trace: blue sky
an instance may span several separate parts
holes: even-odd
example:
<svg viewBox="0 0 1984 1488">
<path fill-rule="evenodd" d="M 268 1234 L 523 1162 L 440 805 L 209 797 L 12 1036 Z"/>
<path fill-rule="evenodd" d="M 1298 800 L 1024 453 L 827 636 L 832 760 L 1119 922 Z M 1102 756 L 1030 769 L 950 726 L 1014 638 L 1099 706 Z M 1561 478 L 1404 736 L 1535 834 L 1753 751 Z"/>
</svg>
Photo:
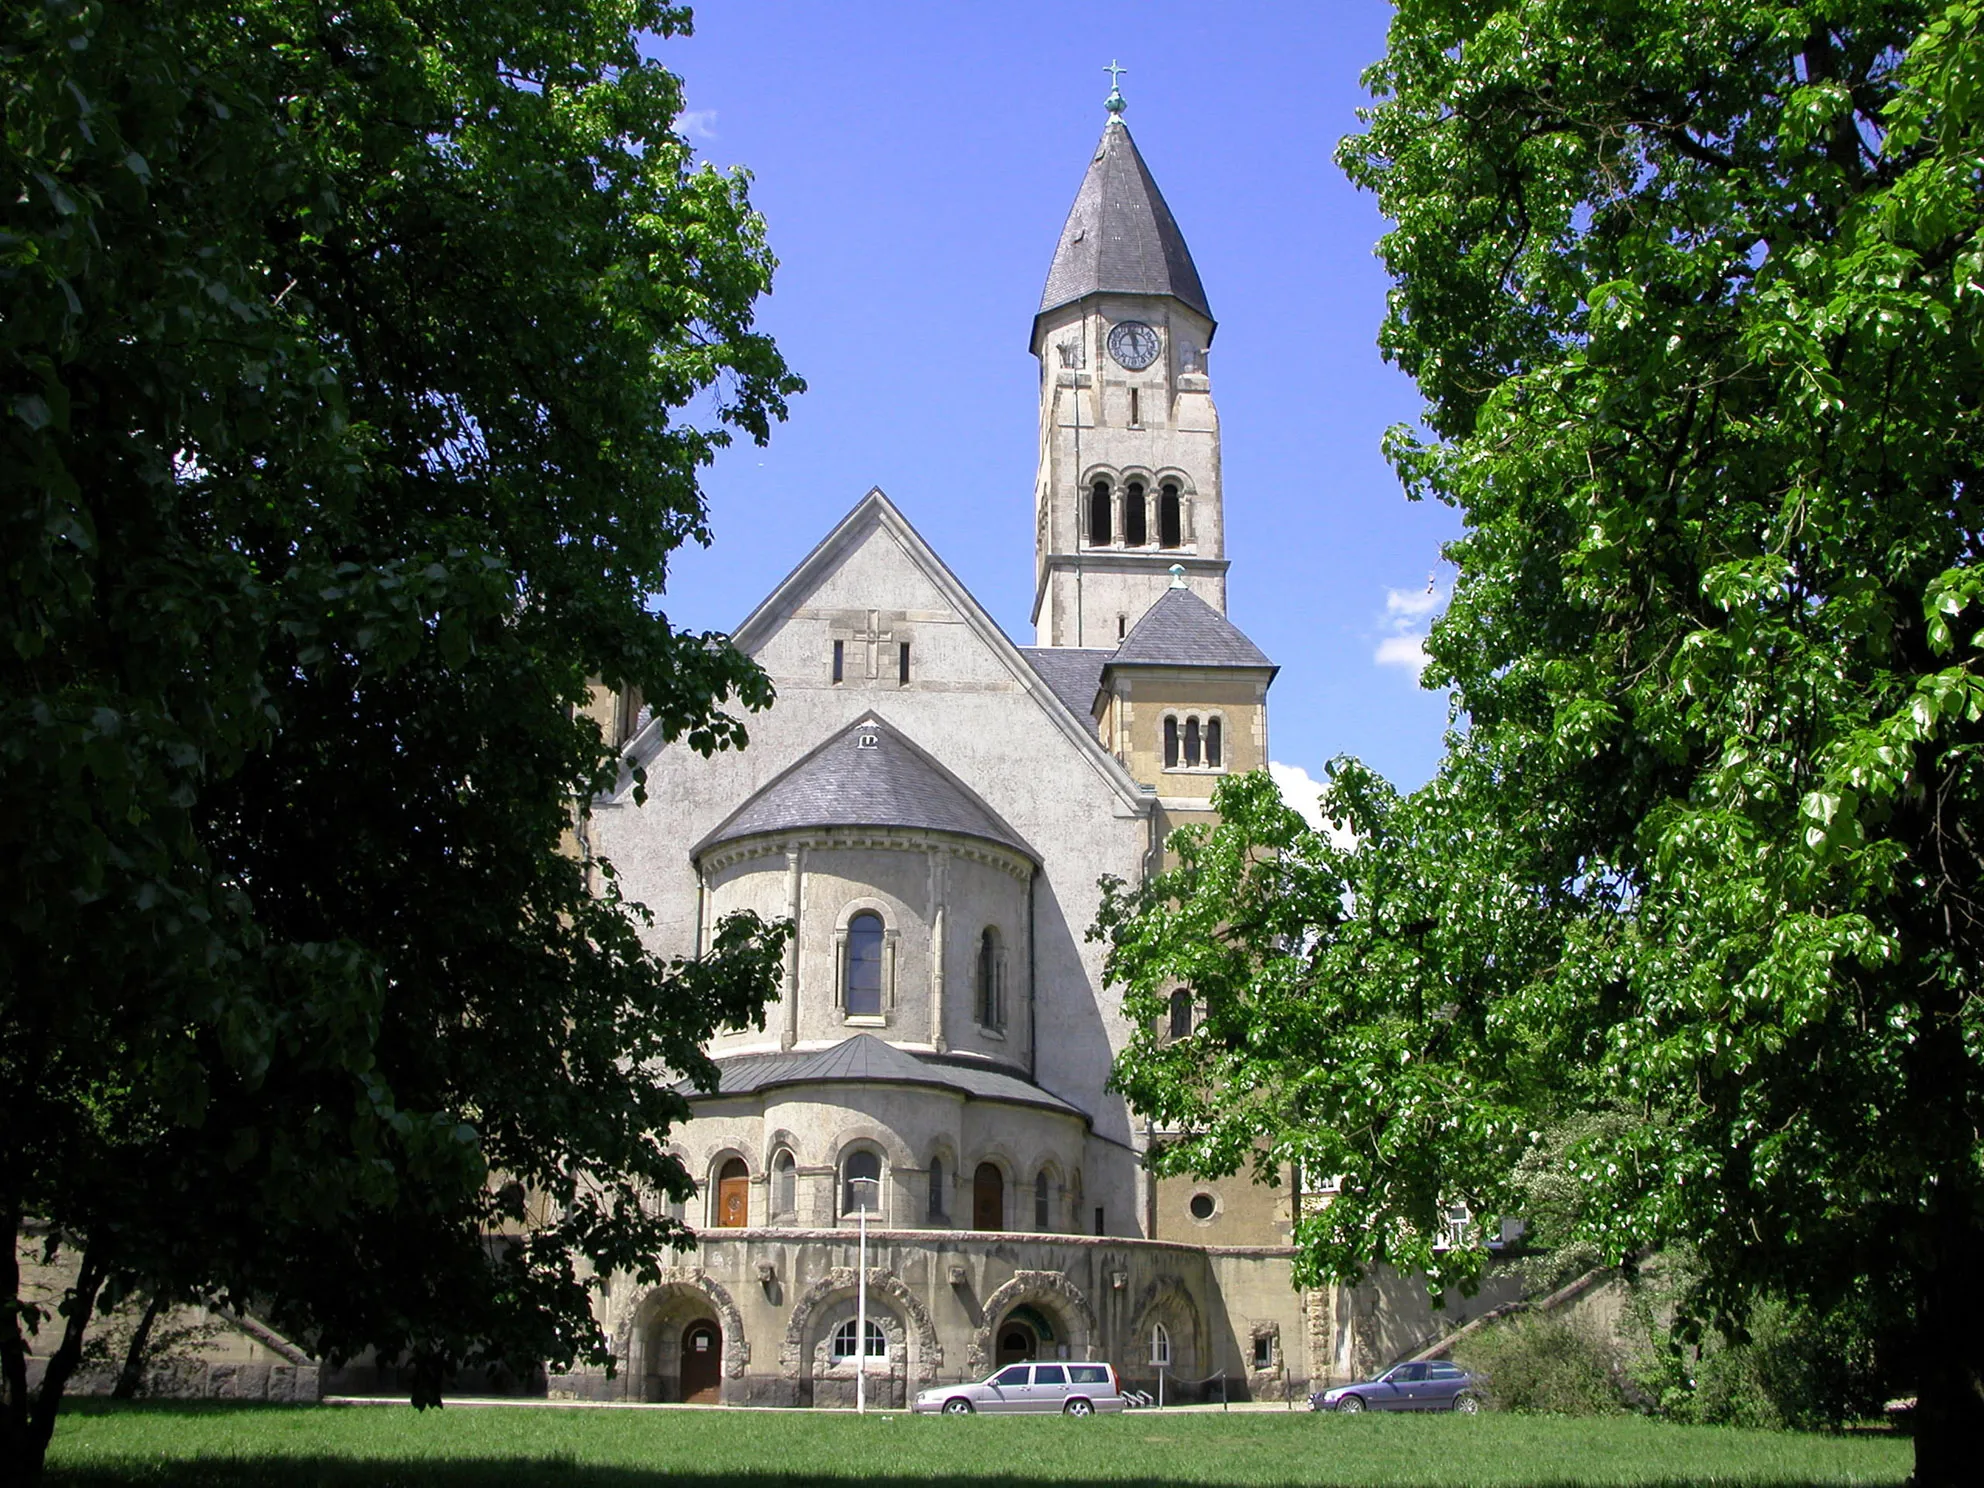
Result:
<svg viewBox="0 0 1984 1488">
<path fill-rule="evenodd" d="M 1094 0 L 1084 5 L 706 0 L 696 6 L 696 34 L 659 50 L 687 87 L 685 131 L 712 164 L 748 166 L 781 268 L 760 320 L 810 387 L 766 449 L 735 446 L 706 478 L 717 542 L 679 555 L 664 606 L 675 622 L 697 628 L 733 627 L 871 486 L 881 485 L 1014 639 L 1029 645 L 1037 371 L 1026 342 L 1054 245 L 1104 121 L 1105 63 L 1121 60 L 1129 126 L 1190 244 L 1219 326 L 1209 365 L 1222 418 L 1231 616 L 1281 666 L 1269 714 L 1273 758 L 1317 776 L 1336 753 L 1356 754 L 1405 787 L 1424 782 L 1438 759 L 1447 699 L 1417 687 L 1416 644 L 1449 573 L 1438 552 L 1459 524 L 1444 506 L 1407 503 L 1378 451 L 1382 430 L 1417 413 L 1415 391 L 1374 349 L 1388 283 L 1371 250 L 1384 222 L 1331 161 L 1365 96 L 1357 77 L 1381 52 L 1390 7 L 1372 0 L 1226 5 Z"/>
</svg>

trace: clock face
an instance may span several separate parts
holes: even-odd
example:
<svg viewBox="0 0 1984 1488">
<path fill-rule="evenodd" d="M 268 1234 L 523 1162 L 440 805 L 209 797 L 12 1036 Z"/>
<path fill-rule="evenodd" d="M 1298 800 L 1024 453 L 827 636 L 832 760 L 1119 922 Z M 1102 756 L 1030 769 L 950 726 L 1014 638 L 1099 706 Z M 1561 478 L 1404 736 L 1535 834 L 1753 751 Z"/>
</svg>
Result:
<svg viewBox="0 0 1984 1488">
<path fill-rule="evenodd" d="M 1148 367 L 1157 357 L 1160 347 L 1159 334 L 1149 325 L 1134 321 L 1126 321 L 1117 324 L 1109 333 L 1107 344 L 1112 357 L 1127 370 L 1137 371 Z"/>
</svg>

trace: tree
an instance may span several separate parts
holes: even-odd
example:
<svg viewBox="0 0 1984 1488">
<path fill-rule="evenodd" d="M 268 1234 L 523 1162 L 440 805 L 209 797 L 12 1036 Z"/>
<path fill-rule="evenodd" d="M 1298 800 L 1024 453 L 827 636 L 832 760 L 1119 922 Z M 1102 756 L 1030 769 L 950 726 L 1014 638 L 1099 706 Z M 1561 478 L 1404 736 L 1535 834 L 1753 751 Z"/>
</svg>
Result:
<svg viewBox="0 0 1984 1488">
<path fill-rule="evenodd" d="M 1224 1082 L 1236 1067 L 1276 1094 L 1265 1140 L 1299 1150 L 1298 1115 L 1367 1192 L 1357 1224 L 1309 1221 L 1304 1242 L 1320 1270 L 1414 1255 L 1433 1194 L 1499 1206 L 1526 1135 L 1573 1111 L 1634 1111 L 1631 1125 L 1595 1126 L 1565 1156 L 1598 1197 L 1582 1236 L 1616 1258 L 1676 1236 L 1694 1241 L 1705 1272 L 1701 1306 L 1733 1316 L 1764 1291 L 1821 1309 L 1854 1294 L 1908 1341 L 1921 1483 L 1958 1482 L 1963 1444 L 1984 1420 L 1984 1313 L 1973 1271 L 1983 1217 L 1980 860 L 1979 449 L 1984 9 L 1973 3 L 1736 4 L 1734 0 L 1404 0 L 1370 84 L 1378 102 L 1338 158 L 1395 224 L 1380 247 L 1395 282 L 1380 344 L 1425 393 L 1424 425 L 1388 436 L 1408 493 L 1452 502 L 1464 516 L 1453 599 L 1430 639 L 1429 683 L 1453 688 L 1456 725 L 1436 780 L 1375 821 L 1362 772 L 1339 767 L 1325 810 L 1365 834 L 1271 944 L 1249 936 L 1243 911 L 1282 859 L 1319 860 L 1323 850 L 1233 785 L 1220 804 L 1237 815 L 1203 842 L 1243 896 L 1231 920 L 1210 872 L 1162 883 L 1175 902 L 1119 900 L 1106 927 L 1133 989 L 1199 970 L 1165 928 L 1187 911 L 1238 960 L 1210 997 L 1215 1037 L 1166 1063 L 1150 1040 L 1131 1048 L 1120 1079 L 1146 1109 L 1198 1081 L 1212 1126 L 1165 1160 L 1236 1157 L 1215 1135 L 1247 1114 Z M 1369 1087 L 1326 1072 L 1298 1108 L 1299 1083 L 1369 1029 Z M 1356 1166 L 1337 1128 L 1372 1133 Z"/>
<path fill-rule="evenodd" d="M 583 1267 L 650 1273 L 680 1231 L 663 1209 L 690 1186 L 661 1139 L 688 1111 L 671 1080 L 712 1074 L 701 1047 L 713 1030 L 763 1016 L 785 930 L 731 919 L 700 961 L 657 961 L 608 865 L 585 850 L 586 803 L 618 777 L 618 753 L 585 711 L 590 678 L 642 697 L 658 732 L 707 752 L 746 741 L 736 709 L 766 705 L 769 683 L 720 636 L 679 632 L 651 605 L 679 543 L 709 540 L 696 472 L 739 430 L 761 441 L 799 384 L 751 320 L 774 268 L 742 177 L 697 167 L 672 126 L 681 91 L 643 42 L 687 29 L 688 12 L 648 0 L 483 3 L 8 0 L 0 52 L 7 171 L 0 234 L 0 1046 L 0 1229 L 72 1269 L 57 1321 L 27 1299 L 12 1240 L 0 1265 L 0 1453 L 34 1474 L 94 1306 L 134 1289 L 242 1303 L 331 1360 L 370 1346 L 409 1369 L 420 1402 L 460 1363 L 604 1361 Z M 28 1335 L 60 1330 L 40 1386 L 28 1386 Z"/>
</svg>

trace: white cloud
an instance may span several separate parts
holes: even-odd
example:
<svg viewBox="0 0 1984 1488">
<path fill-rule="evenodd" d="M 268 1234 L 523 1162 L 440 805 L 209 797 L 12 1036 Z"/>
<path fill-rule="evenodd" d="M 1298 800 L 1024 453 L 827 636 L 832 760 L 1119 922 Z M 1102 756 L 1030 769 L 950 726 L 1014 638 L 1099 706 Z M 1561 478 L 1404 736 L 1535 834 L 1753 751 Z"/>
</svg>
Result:
<svg viewBox="0 0 1984 1488">
<path fill-rule="evenodd" d="M 1416 677 L 1425 669 L 1428 659 L 1424 646 L 1426 636 L 1408 633 L 1388 636 L 1381 639 L 1374 654 L 1374 661 L 1381 666 L 1393 666 L 1407 669 Z"/>
<path fill-rule="evenodd" d="M 1430 575 L 1427 584 L 1419 589 L 1386 588 L 1385 611 L 1379 622 L 1382 630 L 1373 658 L 1376 665 L 1407 670 L 1416 680 L 1427 665 L 1426 632 L 1449 597 Z"/>
<path fill-rule="evenodd" d="M 1340 848 L 1349 848 L 1354 842 L 1354 836 L 1347 830 L 1341 830 L 1325 821 L 1320 810 L 1320 798 L 1325 784 L 1314 779 L 1303 768 L 1271 761 L 1268 767 L 1270 776 L 1285 804 L 1298 813 L 1312 829 L 1323 832 L 1334 845 Z"/>
<path fill-rule="evenodd" d="M 718 137 L 716 129 L 717 111 L 713 109 L 701 110 L 684 110 L 676 119 L 676 132 L 686 139 L 714 140 Z"/>
<path fill-rule="evenodd" d="M 1386 611 L 1389 616 L 1418 617 L 1429 613 L 1443 604 L 1444 596 L 1431 584 L 1427 588 L 1413 590 L 1387 589 Z"/>
<path fill-rule="evenodd" d="M 1314 780 L 1303 768 L 1270 761 L 1269 773 L 1285 804 L 1302 816 L 1312 829 L 1321 830 L 1320 795 L 1323 788 L 1322 783 Z"/>
</svg>

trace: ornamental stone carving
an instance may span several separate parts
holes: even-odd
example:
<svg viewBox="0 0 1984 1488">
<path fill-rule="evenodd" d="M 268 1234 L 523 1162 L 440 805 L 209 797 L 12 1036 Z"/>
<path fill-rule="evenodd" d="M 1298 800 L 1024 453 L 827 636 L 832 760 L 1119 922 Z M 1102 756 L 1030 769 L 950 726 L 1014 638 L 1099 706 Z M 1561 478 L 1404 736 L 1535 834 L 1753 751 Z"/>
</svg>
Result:
<svg viewBox="0 0 1984 1488">
<path fill-rule="evenodd" d="M 933 1382 L 944 1358 L 931 1315 L 918 1297 L 892 1271 L 871 1266 L 867 1274 L 870 1294 L 883 1296 L 899 1308 L 916 1335 L 915 1379 L 921 1383 Z M 780 1352 L 780 1372 L 788 1381 L 800 1378 L 806 1338 L 816 1312 L 824 1305 L 856 1290 L 856 1270 L 852 1267 L 835 1267 L 810 1286 L 794 1305 Z"/>
<path fill-rule="evenodd" d="M 1071 1353 L 1078 1356 L 1088 1353 L 1096 1330 L 1095 1314 L 1083 1294 L 1059 1272 L 1020 1270 L 986 1298 L 967 1358 L 967 1373 L 974 1376 L 985 1374 L 994 1355 L 994 1334 L 999 1323 L 1011 1308 L 1023 1302 L 1043 1302 L 1066 1321 L 1072 1319 Z"/>
<path fill-rule="evenodd" d="M 750 1344 L 745 1335 L 742 1315 L 728 1290 L 699 1267 L 661 1269 L 655 1284 L 644 1291 L 631 1293 L 616 1317 L 612 1328 L 613 1348 L 622 1366 L 629 1364 L 632 1340 L 645 1312 L 660 1309 L 650 1305 L 665 1303 L 669 1294 L 701 1295 L 717 1313 L 722 1333 L 723 1373 L 732 1380 L 743 1377 L 750 1358 Z"/>
</svg>

